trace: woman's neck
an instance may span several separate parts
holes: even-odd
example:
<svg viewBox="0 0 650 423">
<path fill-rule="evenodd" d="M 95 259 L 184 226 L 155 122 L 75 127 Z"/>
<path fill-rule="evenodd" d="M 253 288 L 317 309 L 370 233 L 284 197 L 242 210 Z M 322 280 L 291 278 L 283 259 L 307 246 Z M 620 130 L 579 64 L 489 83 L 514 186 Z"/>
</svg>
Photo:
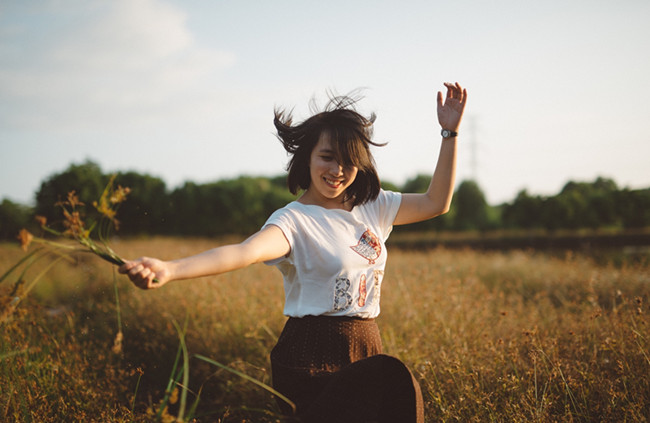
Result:
<svg viewBox="0 0 650 423">
<path fill-rule="evenodd" d="M 297 200 L 299 203 L 307 205 L 314 205 L 319 206 L 326 209 L 339 209 L 347 211 L 351 211 L 353 208 L 353 200 L 349 199 L 346 201 L 343 200 L 342 196 L 334 198 L 328 198 L 320 196 L 315 195 L 308 189 Z"/>
</svg>

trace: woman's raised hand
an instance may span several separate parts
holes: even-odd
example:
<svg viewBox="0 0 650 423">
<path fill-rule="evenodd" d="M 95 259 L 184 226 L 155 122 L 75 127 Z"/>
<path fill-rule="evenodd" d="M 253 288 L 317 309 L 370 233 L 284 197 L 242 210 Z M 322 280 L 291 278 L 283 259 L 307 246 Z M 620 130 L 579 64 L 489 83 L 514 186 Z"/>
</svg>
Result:
<svg viewBox="0 0 650 423">
<path fill-rule="evenodd" d="M 437 97 L 437 111 L 439 123 L 443 129 L 454 131 L 458 131 L 466 104 L 467 96 L 467 91 L 461 87 L 458 83 L 453 84 L 449 83 L 443 83 L 447 89 L 446 96 L 443 101 L 443 94 L 439 90 Z"/>
<path fill-rule="evenodd" d="M 171 277 L 170 263 L 153 258 L 143 257 L 133 261 L 127 261 L 119 268 L 119 272 L 127 275 L 136 286 L 142 289 L 148 289 L 159 288 L 168 282 Z"/>
</svg>

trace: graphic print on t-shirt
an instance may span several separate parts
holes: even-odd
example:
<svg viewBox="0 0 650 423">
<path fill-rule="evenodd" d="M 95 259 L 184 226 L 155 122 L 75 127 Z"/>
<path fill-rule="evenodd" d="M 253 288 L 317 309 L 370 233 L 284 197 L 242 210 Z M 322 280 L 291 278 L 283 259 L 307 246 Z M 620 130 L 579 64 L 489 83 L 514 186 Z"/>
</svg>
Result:
<svg viewBox="0 0 650 423">
<path fill-rule="evenodd" d="M 352 249 L 357 253 L 369 261 L 369 264 L 374 264 L 376 259 L 380 256 L 382 249 L 381 244 L 379 238 L 368 229 L 367 228 L 359 240 L 358 244 L 350 247 Z"/>
<path fill-rule="evenodd" d="M 380 282 L 383 277 L 385 271 L 377 269 L 373 270 L 374 288 L 373 292 L 374 292 L 371 302 L 374 305 L 378 304 L 380 299 L 380 287 L 381 283 Z"/>
<path fill-rule="evenodd" d="M 350 279 L 343 277 L 337 277 L 335 285 L 334 302 L 334 306 L 333 304 L 334 311 L 342 311 L 347 309 L 351 306 L 352 302 L 352 297 L 349 292 L 350 286 Z"/>
<path fill-rule="evenodd" d="M 362 274 L 360 279 L 359 290 L 359 294 L 358 305 L 359 307 L 363 307 L 365 305 L 366 301 L 367 293 L 366 280 L 366 276 Z"/>
</svg>

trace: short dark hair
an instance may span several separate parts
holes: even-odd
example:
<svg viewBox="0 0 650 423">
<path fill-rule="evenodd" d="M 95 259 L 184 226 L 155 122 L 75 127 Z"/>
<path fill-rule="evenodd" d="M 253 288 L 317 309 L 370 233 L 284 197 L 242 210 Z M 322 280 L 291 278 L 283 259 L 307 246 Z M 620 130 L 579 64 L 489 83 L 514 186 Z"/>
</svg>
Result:
<svg viewBox="0 0 650 423">
<path fill-rule="evenodd" d="M 355 180 L 346 190 L 344 201 L 352 200 L 352 206 L 360 205 L 377 198 L 380 190 L 380 181 L 375 166 L 374 160 L 369 145 L 384 146 L 372 141 L 373 127 L 376 116 L 373 112 L 369 117 L 365 117 L 356 111 L 355 105 L 362 97 L 355 95 L 337 96 L 330 94 L 330 99 L 323 111 L 317 112 L 314 100 L 310 104 L 313 115 L 301 123 L 294 125 L 291 112 L 276 108 L 274 122 L 278 137 L 291 157 L 287 167 L 288 173 L 287 181 L 290 192 L 295 195 L 300 189 L 305 190 L 309 188 L 311 181 L 309 166 L 312 151 L 323 133 L 328 133 L 337 162 L 344 166 L 356 166 L 358 170 Z"/>
</svg>

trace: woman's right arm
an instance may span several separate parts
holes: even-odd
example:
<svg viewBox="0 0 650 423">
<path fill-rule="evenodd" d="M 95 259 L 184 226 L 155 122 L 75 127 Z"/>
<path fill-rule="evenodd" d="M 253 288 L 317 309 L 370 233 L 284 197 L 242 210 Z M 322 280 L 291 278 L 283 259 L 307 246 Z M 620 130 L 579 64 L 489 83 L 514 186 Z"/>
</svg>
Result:
<svg viewBox="0 0 650 423">
<path fill-rule="evenodd" d="M 143 289 L 157 288 L 170 281 L 195 278 L 223 273 L 242 268 L 252 264 L 270 260 L 285 256 L 290 252 L 290 245 L 283 233 L 277 226 L 269 225 L 241 243 L 221 246 L 190 257 L 171 261 L 166 261 L 145 257 L 132 261 L 127 261 L 119 269 L 120 273 L 126 274 L 135 285 Z"/>
</svg>

